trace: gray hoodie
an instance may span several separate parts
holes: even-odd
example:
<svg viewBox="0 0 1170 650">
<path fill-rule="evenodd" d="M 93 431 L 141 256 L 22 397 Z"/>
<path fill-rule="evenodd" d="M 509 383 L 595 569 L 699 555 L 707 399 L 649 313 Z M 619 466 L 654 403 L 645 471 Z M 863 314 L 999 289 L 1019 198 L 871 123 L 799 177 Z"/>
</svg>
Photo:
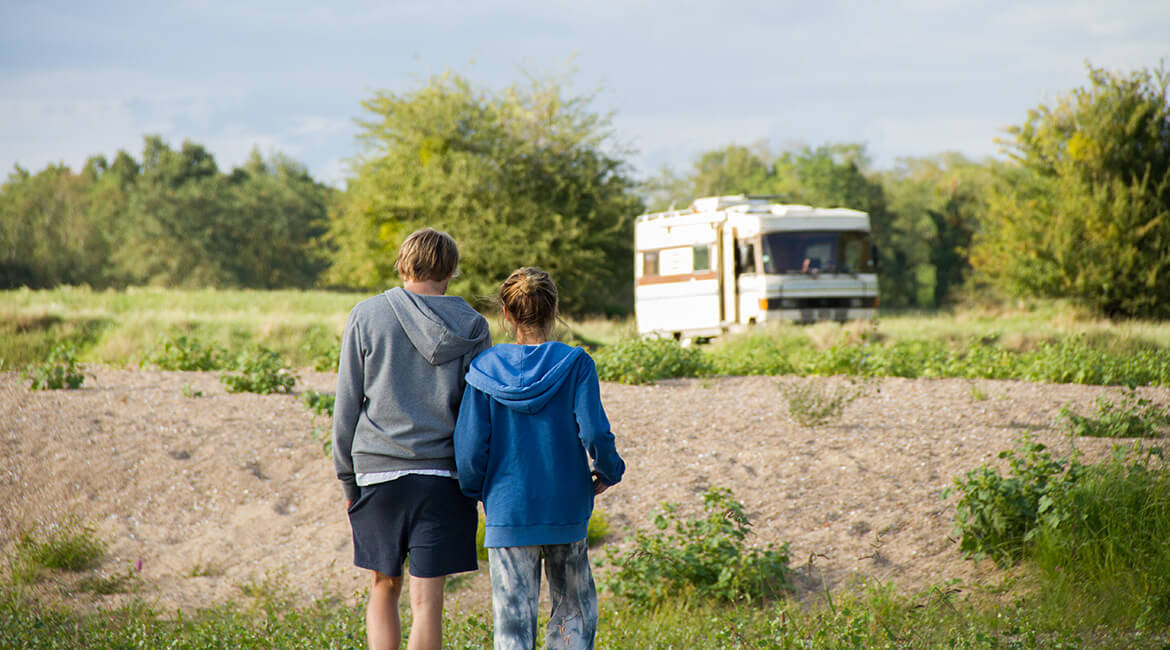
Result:
<svg viewBox="0 0 1170 650">
<path fill-rule="evenodd" d="M 398 287 L 358 303 L 350 313 L 341 344 L 333 432 L 333 460 L 347 499 L 357 499 L 356 474 L 422 469 L 455 470 L 452 436 L 465 384 L 465 375 L 473 358 L 491 345 L 487 321 L 460 297 L 419 295 Z"/>
</svg>

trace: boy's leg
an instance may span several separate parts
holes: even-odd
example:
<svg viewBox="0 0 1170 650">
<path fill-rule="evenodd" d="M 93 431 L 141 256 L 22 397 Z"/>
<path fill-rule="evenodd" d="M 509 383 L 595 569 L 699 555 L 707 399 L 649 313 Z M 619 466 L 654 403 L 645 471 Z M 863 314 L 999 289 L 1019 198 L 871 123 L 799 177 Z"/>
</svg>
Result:
<svg viewBox="0 0 1170 650">
<path fill-rule="evenodd" d="M 441 646 L 441 630 L 445 580 L 446 576 L 427 578 L 421 578 L 411 575 L 409 588 L 411 604 L 412 622 L 407 646 L 407 650 L 439 650 Z"/>
<path fill-rule="evenodd" d="M 584 539 L 573 543 L 544 546 L 546 575 L 549 583 L 550 599 L 552 610 L 546 633 L 546 648 L 568 648 L 574 650 L 591 650 L 594 646 L 598 615 L 596 591 L 587 552 L 587 543 Z"/>
<path fill-rule="evenodd" d="M 494 649 L 499 650 L 533 650 L 536 645 L 537 611 L 540 588 L 540 572 L 541 554 L 539 546 L 489 548 L 489 557 L 494 623 Z"/>
<path fill-rule="evenodd" d="M 372 570 L 373 580 L 366 615 L 366 621 L 368 645 L 371 650 L 396 650 L 400 647 L 401 628 L 398 610 L 398 603 L 402 585 L 402 576 L 392 577 Z"/>
</svg>

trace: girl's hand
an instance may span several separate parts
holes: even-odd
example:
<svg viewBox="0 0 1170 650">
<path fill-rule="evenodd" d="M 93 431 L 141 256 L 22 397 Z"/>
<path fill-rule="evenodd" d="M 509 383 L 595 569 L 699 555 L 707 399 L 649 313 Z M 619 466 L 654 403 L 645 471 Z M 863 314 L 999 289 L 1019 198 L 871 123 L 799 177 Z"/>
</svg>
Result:
<svg viewBox="0 0 1170 650">
<path fill-rule="evenodd" d="M 597 471 L 592 471 L 591 475 L 593 479 L 593 483 L 594 495 L 600 495 L 610 487 L 610 485 L 604 482 Z"/>
</svg>

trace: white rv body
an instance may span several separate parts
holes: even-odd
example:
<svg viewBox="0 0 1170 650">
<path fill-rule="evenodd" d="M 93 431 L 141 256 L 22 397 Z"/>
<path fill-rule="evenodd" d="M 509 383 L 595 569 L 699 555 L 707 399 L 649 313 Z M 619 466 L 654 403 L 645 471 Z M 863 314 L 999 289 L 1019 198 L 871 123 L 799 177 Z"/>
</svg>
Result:
<svg viewBox="0 0 1170 650">
<path fill-rule="evenodd" d="M 738 196 L 699 198 L 686 210 L 647 214 L 638 217 L 635 226 L 635 312 L 639 334 L 680 338 L 709 337 L 753 324 L 783 320 L 801 322 L 871 318 L 877 314 L 878 294 L 875 251 L 871 243 L 868 214 L 844 208 L 828 209 L 770 203 L 766 199 Z"/>
</svg>

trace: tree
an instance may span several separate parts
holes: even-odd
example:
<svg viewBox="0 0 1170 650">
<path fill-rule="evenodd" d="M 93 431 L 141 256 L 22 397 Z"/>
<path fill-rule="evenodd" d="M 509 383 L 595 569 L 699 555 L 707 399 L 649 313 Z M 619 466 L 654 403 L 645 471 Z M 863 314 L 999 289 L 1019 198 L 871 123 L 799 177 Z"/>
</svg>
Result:
<svg viewBox="0 0 1170 650">
<path fill-rule="evenodd" d="M 1089 66 L 1089 86 L 1076 89 L 1050 106 L 1044 104 L 1030 111 L 1023 124 L 1010 128 L 1005 143 L 1013 163 L 1001 169 L 1002 183 L 992 187 L 987 215 L 972 254 L 972 265 L 994 285 L 1019 295 L 1073 298 L 1110 316 L 1170 317 L 1170 105 L 1167 94 L 1170 76 L 1163 67 L 1155 71 L 1143 69 L 1127 74 L 1110 72 Z"/>
<path fill-rule="evenodd" d="M 889 208 L 900 230 L 914 233 L 914 257 L 920 260 L 917 276 L 920 289 L 917 303 L 922 306 L 940 306 L 955 298 L 955 291 L 965 284 L 970 268 L 968 260 L 970 244 L 986 206 L 987 187 L 994 181 L 988 164 L 975 163 L 955 152 L 927 158 L 902 159 L 896 168 L 883 175 L 883 182 L 890 204 Z"/>
<path fill-rule="evenodd" d="M 489 295 L 514 267 L 536 265 L 551 271 L 560 288 L 562 309 L 569 313 L 629 308 L 632 295 L 632 222 L 642 207 L 609 130 L 609 119 L 590 110 L 590 97 L 568 97 L 555 81 L 537 81 L 496 92 L 476 87 L 456 74 L 435 76 L 413 91 L 401 95 L 384 90 L 362 104 L 369 116 L 359 122 L 366 152 L 354 161 L 343 202 L 331 218 L 330 239 L 337 252 L 328 276 L 331 283 L 368 288 L 392 283 L 395 250 L 407 233 L 426 225 L 449 231 L 460 243 L 463 277 L 452 290 L 471 296 Z"/>
</svg>

